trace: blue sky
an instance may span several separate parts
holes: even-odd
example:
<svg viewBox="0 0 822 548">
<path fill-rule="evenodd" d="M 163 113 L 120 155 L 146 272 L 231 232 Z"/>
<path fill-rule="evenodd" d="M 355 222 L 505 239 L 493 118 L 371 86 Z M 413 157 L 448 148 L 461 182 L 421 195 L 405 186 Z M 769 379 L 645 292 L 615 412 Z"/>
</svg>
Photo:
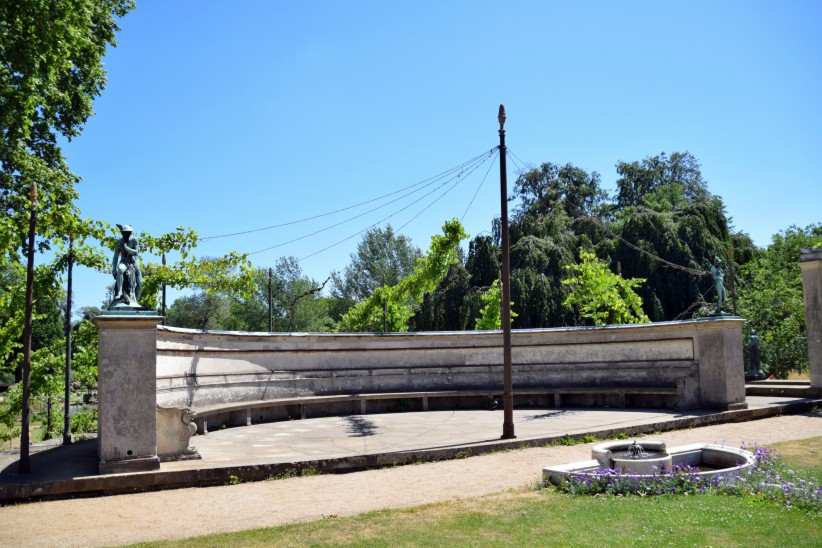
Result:
<svg viewBox="0 0 822 548">
<path fill-rule="evenodd" d="M 778 229 L 822 221 L 822 131 L 822 3 L 816 2 L 592 2 L 208 2 L 144 0 L 121 23 L 118 46 L 105 59 L 109 82 L 83 134 L 65 147 L 71 168 L 82 177 L 80 207 L 86 215 L 156 233 L 188 225 L 203 235 L 244 230 L 319 213 L 373 197 L 430 176 L 496 145 L 497 104 L 506 103 L 509 147 L 526 162 L 572 163 L 600 174 L 607 189 L 614 189 L 616 162 L 636 160 L 664 151 L 690 151 L 699 158 L 711 191 L 722 196 L 736 226 L 763 246 Z M 481 169 L 404 230 L 422 248 L 446 218 L 462 214 L 481 177 Z M 346 216 L 340 216 L 248 236 L 203 243 L 200 255 L 254 250 L 302 235 Z M 334 230 L 253 258 L 256 265 L 270 266 L 279 255 L 305 255 L 366 227 L 393 209 L 389 207 Z M 498 181 L 493 170 L 464 221 L 471 235 L 488 229 L 499 206 Z M 357 238 L 303 262 L 303 269 L 318 280 L 346 264 Z M 76 274 L 77 306 L 100 304 L 108 277 L 82 270 Z M 392 221 L 401 226 L 418 209 L 414 206 Z"/>
</svg>

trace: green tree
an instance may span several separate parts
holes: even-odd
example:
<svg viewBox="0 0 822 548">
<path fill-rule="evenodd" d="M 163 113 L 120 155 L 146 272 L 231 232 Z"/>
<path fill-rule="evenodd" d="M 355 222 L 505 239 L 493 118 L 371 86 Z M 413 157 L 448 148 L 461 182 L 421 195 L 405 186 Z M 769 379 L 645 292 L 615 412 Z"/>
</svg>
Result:
<svg viewBox="0 0 822 548">
<path fill-rule="evenodd" d="M 396 234 L 393 228 L 389 225 L 384 228 L 375 228 L 368 231 L 358 245 L 355 253 L 351 254 L 350 263 L 341 274 L 336 272 L 332 274 L 332 283 L 331 295 L 338 300 L 338 314 L 342 315 L 352 305 L 369 297 L 378 287 L 395 285 L 412 272 L 416 261 L 420 256 L 420 250 L 414 246 L 407 236 Z"/>
<path fill-rule="evenodd" d="M 493 238 L 487 235 L 479 235 L 470 241 L 468 255 L 465 267 L 470 275 L 470 286 L 480 288 L 487 288 L 498 278 L 500 270 L 500 251 Z"/>
<path fill-rule="evenodd" d="M 53 240 L 67 234 L 79 214 L 75 206 L 77 176 L 70 171 L 60 149 L 60 139 L 71 139 L 79 135 L 92 110 L 92 100 L 100 94 L 106 82 L 102 59 L 108 46 L 115 46 L 116 20 L 132 9 L 132 2 L 125 0 L 8 0 L 0 4 L 0 212 L 0 252 L 7 260 L 21 262 L 23 256 L 47 250 Z M 36 250 L 27 244 L 28 221 L 31 213 L 37 213 L 37 231 Z M 27 420 L 21 439 L 21 470 L 28 469 Z M 37 282 L 35 274 L 29 270 L 27 285 L 29 291 Z M 0 355 L 14 354 L 16 349 L 0 348 Z M 12 338 L 2 336 L 1 343 L 15 345 Z M 40 350 L 32 340 L 31 350 L 36 354 Z M 29 388 L 27 372 L 24 376 L 25 389 Z M 35 188 L 39 197 L 33 210 Z M 28 371 L 32 364 L 27 360 L 23 370 Z M 24 305 L 27 310 L 32 301 L 27 298 Z M 28 401 L 22 404 L 27 414 Z"/>
<path fill-rule="evenodd" d="M 539 167 L 528 171 L 520 175 L 515 183 L 515 193 L 520 200 L 521 212 L 544 214 L 560 208 L 571 218 L 597 214 L 608 195 L 601 189 L 600 176 L 595 172 L 589 173 L 578 167 L 568 164 L 561 166 L 550 163 L 544 163 Z"/>
<path fill-rule="evenodd" d="M 43 246 L 54 234 L 65 234 L 64 225 L 77 214 L 74 205 L 76 177 L 69 169 L 61 153 L 58 136 L 69 140 L 78 136 L 92 112 L 92 100 L 102 92 L 106 82 L 102 60 L 107 48 L 115 45 L 118 18 L 124 16 L 134 5 L 128 0 L 8 0 L 0 4 L 0 137 L 0 206 L 7 216 L 3 232 L 11 227 L 18 236 L 11 243 L 0 236 L 5 249 L 17 249 L 26 231 L 29 189 L 35 181 L 38 185 L 38 232 Z"/>
<path fill-rule="evenodd" d="M 219 257 L 196 257 L 192 254 L 198 243 L 198 237 L 195 231 L 179 226 L 175 231 L 156 236 L 142 234 L 137 238 L 142 250 L 148 253 L 140 256 L 143 279 L 143 286 L 141 304 L 149 308 L 156 308 L 161 289 L 163 285 L 177 289 L 197 289 L 208 294 L 240 295 L 247 296 L 254 290 L 254 270 L 246 254 L 231 252 Z M 179 258 L 165 265 L 155 259 L 167 255 L 176 254 Z M 113 248 L 113 240 L 110 239 L 108 248 Z"/>
<path fill-rule="evenodd" d="M 411 321 L 410 329 L 414 331 L 459 331 L 468 328 L 469 319 L 473 317 L 470 312 L 475 305 L 475 291 L 470 285 L 470 275 L 464 266 L 459 263 L 454 263 L 449 269 L 446 275 L 434 291 L 425 294 L 421 303 Z"/>
<path fill-rule="evenodd" d="M 223 329 L 228 315 L 229 303 L 227 298 L 219 294 L 200 291 L 191 295 L 178 297 L 167 310 L 166 325 L 203 330 L 212 329 Z"/>
<path fill-rule="evenodd" d="M 388 331 L 407 331 L 415 308 L 422 302 L 425 294 L 433 291 L 447 274 L 450 267 L 460 261 L 459 242 L 467 236 L 460 222 L 455 218 L 443 224 L 443 234 L 432 236 L 428 254 L 417 259 L 412 272 L 395 284 L 379 287 L 366 299 L 353 306 L 342 318 L 338 326 L 339 331 L 381 331 L 384 325 Z"/>
<path fill-rule="evenodd" d="M 257 268 L 251 274 L 251 291 L 202 291 L 176 299 L 168 311 L 167 324 L 179 327 L 263 332 L 268 330 L 268 269 Z M 305 275 L 295 257 L 281 257 L 272 270 L 271 286 L 272 292 L 272 327 L 274 332 L 303 331 L 328 331 L 334 326 L 328 312 L 329 299 L 321 294 L 324 285 Z"/>
<path fill-rule="evenodd" d="M 562 281 L 572 289 L 564 301 L 564 305 L 578 310 L 580 316 L 591 321 L 595 325 L 641 323 L 650 321 L 642 310 L 642 299 L 635 291 L 645 280 L 636 278 L 626 279 L 612 272 L 606 262 L 599 260 L 593 252 L 580 249 L 580 263 L 566 266 L 569 277 Z"/>
<path fill-rule="evenodd" d="M 664 153 L 646 158 L 640 162 L 618 162 L 616 168 L 620 177 L 617 181 L 617 205 L 621 208 L 646 204 L 650 194 L 662 189 L 663 195 L 678 187 L 684 199 L 691 202 L 705 199 L 710 196 L 697 159 L 689 152 L 674 152 L 670 156 Z M 658 194 L 655 199 L 661 199 Z"/>
<path fill-rule="evenodd" d="M 746 257 L 743 249 L 735 254 L 735 242 L 743 243 L 744 235 L 734 236 L 722 199 L 709 192 L 696 159 L 688 153 L 674 153 L 669 156 L 663 154 L 629 164 L 617 163 L 619 193 L 609 229 L 618 239 L 609 255 L 622 275 L 645 278 L 646 282 L 640 290 L 646 314 L 654 321 L 681 319 L 707 300 L 713 300 L 710 278 L 704 271 L 717 255 L 728 265 L 728 279 L 733 300 L 736 273 Z"/>
<path fill-rule="evenodd" d="M 321 294 L 325 284 L 316 281 L 305 274 L 295 257 L 281 257 L 272 269 L 272 327 L 274 332 L 307 331 L 328 331 L 334 326 L 329 314 L 329 299 Z M 268 286 L 268 269 L 257 269 L 255 273 L 255 283 L 252 295 L 242 298 L 232 298 L 229 312 L 228 329 L 237 330 L 268 331 L 268 308 L 267 304 Z"/>
<path fill-rule="evenodd" d="M 738 295 L 739 314 L 747 320 L 747 329 L 754 328 L 760 337 L 762 362 L 768 372 L 779 378 L 785 378 L 791 370 L 806 371 L 808 363 L 803 294 L 799 261 L 801 248 L 822 247 L 822 223 L 801 228 L 793 226 L 773 236 L 771 244 L 748 263 L 741 268 Z"/>
<path fill-rule="evenodd" d="M 475 320 L 476 329 L 483 330 L 490 330 L 501 329 L 502 325 L 501 315 L 502 295 L 502 290 L 500 280 L 496 279 L 491 285 L 480 297 L 482 305 L 479 316 Z M 511 314 L 512 320 L 518 315 L 512 310 Z"/>
</svg>

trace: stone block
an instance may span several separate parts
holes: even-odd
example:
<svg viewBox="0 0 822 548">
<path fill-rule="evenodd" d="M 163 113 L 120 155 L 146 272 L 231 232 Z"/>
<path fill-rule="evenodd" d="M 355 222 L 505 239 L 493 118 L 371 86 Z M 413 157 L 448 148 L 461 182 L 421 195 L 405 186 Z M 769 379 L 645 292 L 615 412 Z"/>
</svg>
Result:
<svg viewBox="0 0 822 548">
<path fill-rule="evenodd" d="M 189 408 L 163 407 L 158 405 L 156 409 L 157 431 L 157 453 L 161 461 L 166 461 L 196 459 L 201 457 L 196 449 L 190 446 L 190 438 L 197 432 L 197 426 L 193 421 L 192 412 Z"/>
<path fill-rule="evenodd" d="M 822 394 L 822 249 L 803 249 L 800 258 L 800 266 L 802 274 L 803 290 L 805 307 L 806 325 L 811 387 L 817 394 Z"/>
<path fill-rule="evenodd" d="M 151 470 L 159 468 L 159 459 L 157 453 L 156 394 L 156 368 L 157 326 L 162 318 L 152 313 L 125 314 L 105 313 L 98 316 L 94 320 L 99 332 L 98 377 L 98 441 L 99 469 L 101 473 L 116 473 Z"/>
</svg>

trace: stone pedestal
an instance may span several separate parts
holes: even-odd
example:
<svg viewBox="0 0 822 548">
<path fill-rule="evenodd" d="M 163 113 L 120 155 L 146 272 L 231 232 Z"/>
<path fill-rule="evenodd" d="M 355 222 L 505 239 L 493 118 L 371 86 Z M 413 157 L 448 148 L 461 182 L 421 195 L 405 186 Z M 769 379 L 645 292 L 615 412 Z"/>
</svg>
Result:
<svg viewBox="0 0 822 548">
<path fill-rule="evenodd" d="M 699 360 L 699 383 L 700 403 L 703 408 L 726 410 L 747 409 L 745 389 L 742 327 L 744 319 L 734 316 L 723 316 L 710 318 L 695 322 L 696 332 L 694 339 L 695 350 Z"/>
<path fill-rule="evenodd" d="M 811 388 L 822 395 L 822 249 L 803 249 L 800 258 L 800 265 L 802 273 L 806 321 L 806 329 L 808 348 Z"/>
<path fill-rule="evenodd" d="M 99 332 L 98 379 L 99 422 L 98 431 L 99 472 L 103 474 L 154 470 L 160 468 L 157 452 L 156 417 L 156 328 L 162 317 L 153 312 L 141 312 L 125 313 L 111 311 L 101 314 L 94 319 Z"/>
</svg>

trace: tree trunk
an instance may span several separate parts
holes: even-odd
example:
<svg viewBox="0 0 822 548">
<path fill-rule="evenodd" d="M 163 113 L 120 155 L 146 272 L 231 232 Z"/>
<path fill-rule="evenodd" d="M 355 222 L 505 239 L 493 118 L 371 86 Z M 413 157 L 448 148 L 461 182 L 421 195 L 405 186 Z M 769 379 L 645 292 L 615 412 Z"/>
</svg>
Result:
<svg viewBox="0 0 822 548">
<path fill-rule="evenodd" d="M 19 472 L 26 474 L 31 473 L 31 467 L 29 455 L 30 399 L 32 332 L 34 269 L 35 237 L 37 196 L 37 184 L 32 182 L 30 205 L 31 209 L 30 213 L 27 243 L 27 267 L 23 345 L 23 378 L 22 409 L 21 426 Z"/>
</svg>

